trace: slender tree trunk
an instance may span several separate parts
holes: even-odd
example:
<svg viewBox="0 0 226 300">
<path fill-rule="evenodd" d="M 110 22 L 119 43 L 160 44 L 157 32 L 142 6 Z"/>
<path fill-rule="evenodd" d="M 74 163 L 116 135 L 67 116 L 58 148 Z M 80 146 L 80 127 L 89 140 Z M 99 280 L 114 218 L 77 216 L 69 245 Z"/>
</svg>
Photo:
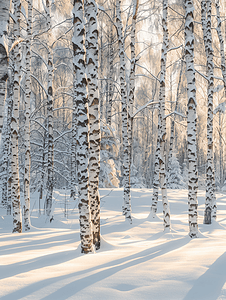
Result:
<svg viewBox="0 0 226 300">
<path fill-rule="evenodd" d="M 198 206 L 197 197 L 198 184 L 197 167 L 197 152 L 196 131 L 197 126 L 196 105 L 197 107 L 196 98 L 195 71 L 194 66 L 194 25 L 193 14 L 194 8 L 192 0 L 185 0 L 185 53 L 186 65 L 187 87 L 188 102 L 187 109 L 187 124 L 188 162 L 188 205 L 189 227 L 189 234 L 191 238 L 199 236 L 198 235 L 197 210 Z"/>
<path fill-rule="evenodd" d="M 154 170 L 153 181 L 153 193 L 152 198 L 151 213 L 151 217 L 154 218 L 156 217 L 157 208 L 158 198 L 159 180 L 159 166 L 160 148 L 160 115 L 158 112 L 158 132 L 156 149 L 155 154 Z"/>
<path fill-rule="evenodd" d="M 87 62 L 87 74 L 88 90 L 89 112 L 89 123 L 90 127 L 89 138 L 90 145 L 89 154 L 89 180 L 90 202 L 91 219 L 92 223 L 93 239 L 93 243 L 97 251 L 100 247 L 100 207 L 99 184 L 100 162 L 100 111 L 99 102 L 98 79 L 98 40 L 97 17 L 97 6 L 95 0 L 85 0 L 85 12 L 87 24 L 86 44 L 87 56 L 86 60 Z"/>
<path fill-rule="evenodd" d="M 165 86 L 166 68 L 166 64 L 168 45 L 168 35 L 167 20 L 168 0 L 163 0 L 163 16 L 162 20 L 163 30 L 163 40 L 161 60 L 160 88 L 159 95 L 159 100 L 160 112 L 159 110 L 160 118 L 160 155 L 159 164 L 160 172 L 159 170 L 160 177 L 160 181 L 162 196 L 163 209 L 164 219 L 164 228 L 170 228 L 170 213 L 168 201 L 167 197 L 166 174 L 166 130 L 165 106 Z"/>
<path fill-rule="evenodd" d="M 0 31 L 0 62 L 1 60 L 0 69 L 0 132 L 2 131 L 4 112 L 4 105 L 6 94 L 6 83 L 8 76 L 8 40 L 7 42 L 8 34 L 9 13 L 10 7 L 10 1 L 0 0 L 0 18 L 1 22 Z"/>
<path fill-rule="evenodd" d="M 11 188 L 12 192 L 11 197 L 12 197 L 13 217 L 13 232 L 22 232 L 22 222 L 20 206 L 20 195 L 19 174 L 18 151 L 19 120 L 19 114 L 20 92 L 20 79 L 21 57 L 19 44 L 16 44 L 14 50 L 14 90 L 13 113 L 11 123 L 11 130 L 12 152 L 12 161 L 11 165 L 12 171 L 12 181 Z M 15 38 L 19 40 L 20 36 L 20 11 L 21 7 L 20 0 L 14 0 L 14 9 L 15 15 L 14 30 Z"/>
<path fill-rule="evenodd" d="M 205 207 L 204 220 L 204 224 L 211 224 L 211 217 L 213 200 L 214 196 L 213 175 L 214 170 L 213 161 L 213 92 L 214 86 L 213 71 L 214 67 L 213 62 L 212 36 L 211 31 L 211 15 L 212 11 L 211 6 L 211 1 L 207 0 L 201 1 L 203 36 L 207 60 L 207 69 L 208 85 L 207 92 L 208 96 L 207 103 L 208 110 L 207 123 L 207 156 L 206 179 L 206 192 Z"/>
<path fill-rule="evenodd" d="M 72 135 L 71 154 L 71 194 L 71 198 L 72 196 L 75 201 L 76 197 L 76 182 L 77 174 L 76 157 L 76 138 L 77 134 L 76 127 L 77 129 L 77 124 L 76 119 L 77 121 L 76 112 L 76 98 L 74 94 L 73 101 L 73 107 L 72 124 Z M 74 77 L 74 82 L 75 84 L 76 80 Z"/>
<path fill-rule="evenodd" d="M 8 196 L 8 168 L 9 156 L 10 136 L 10 132 L 11 126 L 10 126 L 12 115 L 12 107 L 11 102 L 12 104 L 12 99 L 10 96 L 10 90 L 12 86 L 11 80 L 7 80 L 7 90 L 6 105 L 7 109 L 6 114 L 6 121 L 4 125 L 3 124 L 2 139 L 3 150 L 2 163 L 2 200 L 1 202 L 4 208 L 7 208 Z"/>
<path fill-rule="evenodd" d="M 171 128 L 170 143 L 169 147 L 168 164 L 168 173 L 169 175 L 172 169 L 172 159 L 174 146 L 175 130 L 175 116 L 171 121 Z M 183 55 L 181 62 L 181 67 L 179 75 L 179 79 L 177 87 L 176 100 L 175 109 L 173 110 L 177 111 L 179 99 L 180 93 L 180 88 L 182 76 L 183 68 L 183 63 L 184 57 Z"/>
<path fill-rule="evenodd" d="M 28 0 L 28 7 L 27 28 L 26 51 L 26 70 L 27 72 L 25 76 L 25 126 L 24 130 L 25 140 L 25 159 L 24 182 L 24 196 L 25 202 L 24 221 L 25 231 L 30 229 L 30 163 L 31 159 L 30 154 L 30 101 L 31 89 L 30 85 L 31 85 L 30 79 L 31 59 L 31 50 L 32 28 L 32 16 L 33 4 L 33 0 Z"/>
<path fill-rule="evenodd" d="M 111 127 L 111 125 L 112 105 L 114 92 L 113 77 L 114 68 L 113 70 L 114 59 L 114 51 L 113 44 L 114 40 L 113 31 L 113 26 L 111 23 L 110 28 L 110 32 L 109 51 L 109 89 L 109 96 L 108 105 L 107 118 L 107 122 Z M 115 12 L 113 15 L 113 21 L 115 17 Z"/>
<path fill-rule="evenodd" d="M 136 3 L 134 3 L 132 19 L 131 38 L 130 49 L 131 47 L 131 58 L 130 73 L 129 98 L 128 119 L 128 131 L 129 151 L 129 185 L 130 183 L 130 177 L 132 162 L 132 156 L 133 136 L 133 109 L 135 94 L 135 77 L 136 57 L 135 47 L 136 27 L 136 22 L 139 3 L 139 0 L 136 0 Z"/>
<path fill-rule="evenodd" d="M 52 50 L 49 46 L 48 51 L 48 87 L 47 92 L 48 90 L 47 107 L 48 129 L 48 154 L 47 173 L 48 177 L 47 178 L 47 185 L 46 206 L 46 213 L 47 215 L 50 219 L 51 221 L 52 215 L 51 217 L 52 211 L 52 206 L 53 184 L 53 169 L 54 153 L 53 146 L 54 148 L 53 139 L 53 82 L 52 84 L 53 78 L 53 57 Z M 47 18 L 47 28 L 50 29 L 51 27 L 50 3 L 49 1 L 50 0 L 46 0 Z"/>
<path fill-rule="evenodd" d="M 116 21 L 118 40 L 119 51 L 120 63 L 120 87 L 121 91 L 122 113 L 122 133 L 124 153 L 123 158 L 123 170 L 124 192 L 124 196 L 123 213 L 125 217 L 130 223 L 132 222 L 131 209 L 130 181 L 129 162 L 129 145 L 127 128 L 128 124 L 128 114 L 126 89 L 125 74 L 125 54 L 124 39 L 122 30 L 121 9 L 120 4 L 121 6 L 121 0 L 116 0 Z"/>
<path fill-rule="evenodd" d="M 85 41 L 84 10 L 84 4 L 83 0 L 74 0 L 73 4 L 74 6 L 73 14 L 74 34 L 72 39 L 73 47 L 73 65 L 75 74 L 76 82 L 74 85 L 75 90 L 74 90 L 76 99 L 77 117 L 77 155 L 78 177 L 78 197 L 79 203 L 80 225 L 81 249 L 82 253 L 87 253 L 93 251 L 93 241 L 91 225 L 90 200 L 89 197 L 89 172 L 88 174 L 89 166 L 89 126 L 88 103 L 88 99 L 87 82 L 85 64 Z"/>
<path fill-rule="evenodd" d="M 222 35 L 221 26 L 222 24 L 220 16 L 220 11 L 219 0 L 216 0 L 215 4 L 216 8 L 217 18 L 217 26 L 216 28 L 220 44 L 220 48 L 221 62 L 221 70 L 224 81 L 224 91 L 226 97 L 226 69 L 225 56 L 224 43 L 225 45 L 224 39 Z"/>
</svg>

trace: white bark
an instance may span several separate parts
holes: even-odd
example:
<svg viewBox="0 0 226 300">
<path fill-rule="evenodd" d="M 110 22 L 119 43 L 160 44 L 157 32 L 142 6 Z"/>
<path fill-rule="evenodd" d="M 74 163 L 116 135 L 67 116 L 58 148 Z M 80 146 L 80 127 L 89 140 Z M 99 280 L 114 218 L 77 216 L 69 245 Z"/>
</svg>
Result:
<svg viewBox="0 0 226 300">
<path fill-rule="evenodd" d="M 128 124 L 128 118 L 127 95 L 126 91 L 125 72 L 125 47 L 122 24 L 121 15 L 121 0 L 116 0 L 116 24 L 117 28 L 118 42 L 120 62 L 120 88 L 121 92 L 122 114 L 122 125 L 123 151 L 124 152 L 123 159 L 123 166 L 122 166 L 124 185 L 124 196 L 123 213 L 125 217 L 130 223 L 132 222 L 131 209 L 130 181 L 129 163 L 129 145 L 127 128 Z"/>
<path fill-rule="evenodd" d="M 151 207 L 151 217 L 154 218 L 156 217 L 157 208 L 158 198 L 159 180 L 159 167 L 160 149 L 160 116 L 158 113 L 158 132 L 156 148 L 155 155 L 154 167 L 153 186 L 152 204 Z"/>
<path fill-rule="evenodd" d="M 6 83 L 8 76 L 8 39 L 7 41 L 9 17 L 10 1 L 8 0 L 0 0 L 0 62 L 1 60 L 0 69 L 0 132 L 1 132 L 3 124 L 4 106 L 6 94 Z"/>
<path fill-rule="evenodd" d="M 168 4 L 168 0 L 163 0 L 163 16 L 162 20 L 163 32 L 163 40 L 161 60 L 160 86 L 159 97 L 159 104 L 160 108 L 159 112 L 160 118 L 160 155 L 159 164 L 160 172 L 159 170 L 160 177 L 160 181 L 162 196 L 163 209 L 164 221 L 164 229 L 170 228 L 170 213 L 168 201 L 167 197 L 166 174 L 166 153 L 165 149 L 166 145 L 166 129 L 165 106 L 165 86 L 166 68 L 166 64 L 168 44 L 168 30 L 167 26 Z"/>
<path fill-rule="evenodd" d="M 139 2 L 138 0 L 134 2 L 134 8 L 132 17 L 131 38 L 130 49 L 131 47 L 131 61 L 130 70 L 129 91 L 129 97 L 128 118 L 128 131 L 129 151 L 129 179 L 130 181 L 130 177 L 132 162 L 132 157 L 133 137 L 133 109 L 135 94 L 135 77 L 136 57 L 135 47 L 136 27 L 137 14 L 138 10 Z"/>
<path fill-rule="evenodd" d="M 216 5 L 217 21 L 217 26 L 216 28 L 220 44 L 220 48 L 221 62 L 221 69 L 224 85 L 224 91 L 226 97 L 226 67 L 225 58 L 224 43 L 225 45 L 224 39 L 222 35 L 221 27 L 222 23 L 220 16 L 220 11 L 219 0 L 216 0 L 215 7 Z"/>
<path fill-rule="evenodd" d="M 204 224 L 211 224 L 211 218 L 212 206 L 214 198 L 214 190 L 213 177 L 214 172 L 213 167 L 214 169 L 213 162 L 213 103 L 214 75 L 213 70 L 214 72 L 213 55 L 212 43 L 211 24 L 211 12 L 212 14 L 211 1 L 209 0 L 205 0 L 201 2 L 202 16 L 203 36 L 206 54 L 207 62 L 207 72 L 208 84 L 207 93 L 208 97 L 207 102 L 208 113 L 207 118 L 207 155 L 206 178 L 206 194 L 205 205 L 204 220 Z"/>
<path fill-rule="evenodd" d="M 30 230 L 30 163 L 31 159 L 30 154 L 30 101 L 31 89 L 30 85 L 31 85 L 30 79 L 31 65 L 31 50 L 32 28 L 32 16 L 33 4 L 33 0 L 27 0 L 28 6 L 27 27 L 26 50 L 26 56 L 25 61 L 26 65 L 25 84 L 25 125 L 24 129 L 25 151 L 25 159 L 24 182 L 24 197 L 25 201 L 24 216 L 24 223 L 25 231 Z"/>
<path fill-rule="evenodd" d="M 89 167 L 89 134 L 88 99 L 87 82 L 85 64 L 85 41 L 84 10 L 84 4 L 83 0 L 74 0 L 73 5 L 74 5 L 73 14 L 74 34 L 72 39 L 73 47 L 73 65 L 76 78 L 76 81 L 74 85 L 74 90 L 76 99 L 77 117 L 77 157 L 78 179 L 78 199 L 79 203 L 80 225 L 81 249 L 82 253 L 87 253 L 93 250 L 90 207 L 89 192 L 88 186 L 89 184 L 89 175 L 88 171 Z"/>
<path fill-rule="evenodd" d="M 48 153 L 47 174 L 48 174 L 47 179 L 47 185 L 46 206 L 46 213 L 47 215 L 50 219 L 51 221 L 52 215 L 51 217 L 52 211 L 52 205 L 53 183 L 53 165 L 54 157 L 53 146 L 54 148 L 53 141 L 53 56 L 51 47 L 48 47 L 48 86 L 47 90 L 48 94 L 47 103 L 48 135 Z M 50 29 L 51 25 L 51 17 L 50 4 L 49 0 L 46 0 L 47 22 L 47 28 Z"/>
<path fill-rule="evenodd" d="M 87 75 L 88 91 L 89 113 L 89 126 L 90 124 L 89 139 L 90 144 L 89 153 L 89 180 L 90 202 L 91 219 L 92 223 L 93 239 L 93 243 L 95 246 L 96 250 L 100 248 L 100 205 L 99 184 L 100 162 L 100 111 L 99 102 L 98 79 L 98 40 L 97 17 L 97 6 L 95 0 L 85 0 L 85 14 L 87 23 L 86 40 L 86 45 L 87 55 L 86 59 L 87 63 Z"/>
<path fill-rule="evenodd" d="M 19 44 L 16 44 L 14 50 L 14 82 L 13 109 L 13 113 L 11 123 L 11 131 L 12 153 L 12 160 L 11 164 L 12 172 L 11 195 L 12 199 L 13 217 L 13 232 L 22 232 L 22 225 L 20 205 L 20 194 L 19 175 L 18 152 L 18 142 L 19 120 L 19 114 L 20 92 L 20 77 L 21 59 L 21 55 L 20 51 Z M 20 4 L 20 0 L 14 0 L 14 15 L 15 13 L 14 34 L 16 39 L 20 39 L 20 10 L 21 6 Z"/>
<path fill-rule="evenodd" d="M 198 236 L 197 209 L 198 205 L 197 198 L 198 183 L 197 168 L 196 129 L 197 127 L 196 104 L 196 87 L 195 80 L 194 57 L 194 25 L 193 14 L 194 8 L 192 0 L 185 0 L 185 52 L 186 66 L 187 88 L 188 105 L 187 106 L 187 132 L 188 154 L 188 205 L 189 227 L 189 234 L 191 238 Z"/>
</svg>

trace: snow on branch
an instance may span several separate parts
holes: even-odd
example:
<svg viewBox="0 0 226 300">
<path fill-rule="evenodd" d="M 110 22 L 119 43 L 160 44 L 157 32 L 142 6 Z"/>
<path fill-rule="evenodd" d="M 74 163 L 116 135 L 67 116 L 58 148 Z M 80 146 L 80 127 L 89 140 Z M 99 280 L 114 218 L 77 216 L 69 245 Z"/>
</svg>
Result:
<svg viewBox="0 0 226 300">
<path fill-rule="evenodd" d="M 160 82 L 160 80 L 154 75 L 145 67 L 138 64 L 138 63 L 134 63 L 141 68 L 145 69 L 150 75 L 158 81 Z"/>
<path fill-rule="evenodd" d="M 139 108 L 131 117 L 132 118 L 133 118 L 141 111 L 151 105 L 159 104 L 159 102 L 154 102 L 154 100 L 150 100 L 149 102 Z"/>
<path fill-rule="evenodd" d="M 206 76 L 196 69 L 195 68 L 195 72 L 196 72 L 201 76 L 208 81 L 208 78 Z"/>
<path fill-rule="evenodd" d="M 213 114 L 216 114 L 218 112 L 224 113 L 225 111 L 225 102 L 224 102 L 222 103 L 221 103 L 214 109 Z"/>
<path fill-rule="evenodd" d="M 176 111 L 174 111 L 170 113 L 164 117 L 165 119 L 170 116 L 173 115 L 177 115 L 183 118 L 187 119 L 188 118 L 184 115 Z"/>
<path fill-rule="evenodd" d="M 48 68 L 48 65 L 42 56 L 33 50 L 30 50 L 43 61 L 47 68 Z"/>
<path fill-rule="evenodd" d="M 71 131 L 73 130 L 68 130 L 70 131 L 67 131 L 63 133 L 59 136 L 54 139 L 54 143 L 55 142 L 66 134 L 73 132 Z"/>
<path fill-rule="evenodd" d="M 35 79 L 45 92 L 45 93 L 48 97 L 48 94 L 45 88 L 42 84 L 38 79 L 39 78 L 35 77 L 32 73 L 31 76 L 31 77 Z"/>
<path fill-rule="evenodd" d="M 179 49 L 179 48 L 183 47 L 182 43 L 181 45 L 174 47 L 168 50 L 167 49 L 167 53 L 168 53 L 173 50 Z"/>
</svg>

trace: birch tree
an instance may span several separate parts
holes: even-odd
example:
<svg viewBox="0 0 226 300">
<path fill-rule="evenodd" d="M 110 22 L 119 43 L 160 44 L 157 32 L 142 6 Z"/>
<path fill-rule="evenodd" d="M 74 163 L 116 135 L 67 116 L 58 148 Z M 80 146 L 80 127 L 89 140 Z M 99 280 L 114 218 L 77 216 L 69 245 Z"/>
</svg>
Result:
<svg viewBox="0 0 226 300">
<path fill-rule="evenodd" d="M 163 0 L 163 16 L 162 20 L 163 34 L 163 41 L 161 59 L 160 87 L 159 94 L 159 107 L 160 129 L 160 154 L 159 165 L 160 171 L 159 171 L 162 196 L 163 209 L 164 221 L 164 228 L 170 228 L 170 213 L 168 201 L 167 197 L 166 174 L 166 149 L 165 151 L 166 143 L 166 129 L 165 106 L 165 91 L 166 69 L 166 64 L 168 45 L 168 29 L 167 25 L 168 9 L 168 0 Z"/>
<path fill-rule="evenodd" d="M 13 113 L 11 121 L 11 131 L 12 153 L 12 160 L 11 164 L 12 172 L 12 181 L 11 186 L 12 194 L 13 222 L 13 232 L 22 232 L 22 223 L 20 205 L 20 193 L 19 174 L 18 151 L 19 112 L 20 94 L 20 81 L 21 77 L 20 73 L 21 65 L 21 56 L 19 43 L 16 43 L 14 49 L 14 83 L 13 106 Z M 13 0 L 14 8 L 14 34 L 17 41 L 21 40 L 20 39 L 20 13 L 21 7 L 20 0 Z"/>
<path fill-rule="evenodd" d="M 98 80 L 98 40 L 97 17 L 97 6 L 95 0 L 85 0 L 85 13 L 87 25 L 86 36 L 86 49 L 87 75 L 88 91 L 89 113 L 89 127 L 90 125 L 89 138 L 90 145 L 89 152 L 89 178 L 90 206 L 92 226 L 93 239 L 93 243 L 96 249 L 100 249 L 100 199 L 98 187 L 99 187 L 100 159 L 100 114 L 99 103 Z"/>
<path fill-rule="evenodd" d="M 73 46 L 73 64 L 75 76 L 74 93 L 76 98 L 77 120 L 77 157 L 78 179 L 78 199 L 79 203 L 80 225 L 81 249 L 82 253 L 87 253 L 93 251 L 93 242 L 91 224 L 90 202 L 88 186 L 89 184 L 89 145 L 88 102 L 87 80 L 85 66 L 85 36 L 84 13 L 84 4 L 83 0 L 74 0 L 73 5 L 73 16 L 74 32 L 72 40 Z"/>
<path fill-rule="evenodd" d="M 203 1 L 201 3 L 202 27 L 203 29 L 203 38 L 204 42 L 207 61 L 207 76 L 208 80 L 207 95 L 207 106 L 208 110 L 207 123 L 207 156 L 206 179 L 206 192 L 205 207 L 204 220 L 204 224 L 211 224 L 211 218 L 212 206 L 214 198 L 213 169 L 213 98 L 214 80 L 213 75 L 214 77 L 213 70 L 214 72 L 213 55 L 212 43 L 211 24 L 212 24 L 211 19 L 212 10 L 211 5 L 211 0 Z"/>
<path fill-rule="evenodd" d="M 27 0 L 28 6 L 27 27 L 26 50 L 26 55 L 25 62 L 26 66 L 25 83 L 25 125 L 24 129 L 25 141 L 25 159 L 24 182 L 24 197 L 25 201 L 24 218 L 24 224 L 25 230 L 30 230 L 30 159 L 31 161 L 30 152 L 30 106 L 31 84 L 30 80 L 31 66 L 31 51 L 32 29 L 32 16 L 33 4 L 33 0 Z"/>
<path fill-rule="evenodd" d="M 160 115 L 158 112 L 158 133 L 156 146 L 155 157 L 154 166 L 153 185 L 152 203 L 151 206 L 151 217 L 154 218 L 156 217 L 157 208 L 158 198 L 159 180 L 159 167 L 160 149 Z M 159 110 L 159 106 L 158 104 L 158 108 Z"/>
<path fill-rule="evenodd" d="M 47 104 L 48 136 L 48 153 L 47 174 L 48 174 L 47 181 L 47 185 L 46 206 L 46 212 L 47 216 L 51 218 L 52 203 L 53 185 L 53 161 L 54 157 L 53 146 L 54 148 L 53 139 L 53 59 L 52 48 L 50 45 L 47 49 L 48 53 L 48 82 L 47 93 L 48 91 L 47 100 Z M 47 22 L 47 27 L 49 31 L 51 27 L 51 18 L 50 1 L 46 0 Z M 50 38 L 50 34 L 48 34 L 49 40 Z"/>
<path fill-rule="evenodd" d="M 216 0 L 215 3 L 216 10 L 217 26 L 216 28 L 220 45 L 220 49 L 221 63 L 221 70 L 223 78 L 224 86 L 224 91 L 226 97 L 226 71 L 225 54 L 225 49 L 224 51 L 225 44 L 224 39 L 222 33 L 222 23 L 220 15 L 220 9 L 219 0 Z"/>
<path fill-rule="evenodd" d="M 0 133 L 2 130 L 3 123 L 4 109 L 4 105 L 6 94 L 6 83 L 8 76 L 8 39 L 7 41 L 8 35 L 9 12 L 10 6 L 10 0 L 6 1 L 5 0 L 1 0 L 0 3 L 0 57 L 1 61 L 0 68 Z"/>
<path fill-rule="evenodd" d="M 136 23 L 139 4 L 139 0 L 135 0 L 133 6 L 132 22 L 131 33 L 131 40 L 130 44 L 131 54 L 130 77 L 129 84 L 129 97 L 128 118 L 128 130 L 129 150 L 129 181 L 130 179 L 131 168 L 132 162 L 132 154 L 133 134 L 133 109 L 135 93 L 135 77 L 136 57 L 135 47 L 136 29 Z"/>
<path fill-rule="evenodd" d="M 127 96 L 125 76 L 125 43 L 123 33 L 123 29 L 121 17 L 121 0 L 116 0 L 116 22 L 118 41 L 119 52 L 120 64 L 120 89 L 121 93 L 122 113 L 122 128 L 123 150 L 123 172 L 124 192 L 124 196 L 123 213 L 125 217 L 130 223 L 132 222 L 131 209 L 131 202 L 130 185 L 129 154 L 129 145 L 127 128 L 128 126 L 128 117 Z"/>
<path fill-rule="evenodd" d="M 192 0 L 185 0 L 185 54 L 186 66 L 187 88 L 187 95 L 188 99 L 187 110 L 187 133 L 188 155 L 188 206 L 189 228 L 189 236 L 192 238 L 198 236 L 197 209 L 198 205 L 197 198 L 198 183 L 197 168 L 197 160 L 196 137 L 197 124 L 196 105 L 197 107 L 196 98 L 195 69 L 194 68 L 194 21 L 193 16 L 194 8 Z"/>
</svg>

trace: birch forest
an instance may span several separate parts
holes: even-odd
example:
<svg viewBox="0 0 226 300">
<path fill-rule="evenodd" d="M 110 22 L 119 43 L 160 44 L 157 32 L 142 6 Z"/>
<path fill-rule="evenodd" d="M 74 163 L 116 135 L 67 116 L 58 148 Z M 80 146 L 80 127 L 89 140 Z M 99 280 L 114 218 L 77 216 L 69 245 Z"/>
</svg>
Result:
<svg viewBox="0 0 226 300">
<path fill-rule="evenodd" d="M 0 0 L 0 123 L 1 141 L 0 148 L 1 208 L 6 216 L 12 215 L 11 232 L 20 234 L 32 230 L 31 216 L 35 205 L 37 217 L 49 224 L 55 221 L 55 203 L 53 192 L 60 190 L 68 191 L 70 200 L 79 212 L 81 252 L 86 254 L 101 249 L 101 199 L 99 190 L 103 188 L 123 190 L 120 209 L 128 227 L 133 225 L 133 203 L 131 195 L 132 189 L 150 189 L 148 221 L 153 222 L 160 211 L 162 215 L 162 228 L 166 233 L 171 231 L 171 204 L 168 194 L 171 189 L 186 190 L 187 198 L 187 224 L 189 238 L 197 238 L 199 231 L 197 190 L 205 190 L 205 204 L 203 209 L 203 224 L 212 224 L 218 217 L 216 191 L 226 192 L 225 138 L 226 134 L 225 102 L 226 98 L 226 65 L 225 61 L 226 41 L 226 2 L 222 0 L 105 0 Z M 32 193 L 36 195 L 34 205 L 30 201 Z M 64 213 L 67 217 L 67 204 L 65 199 Z M 156 210 L 160 196 L 162 205 Z"/>
</svg>

